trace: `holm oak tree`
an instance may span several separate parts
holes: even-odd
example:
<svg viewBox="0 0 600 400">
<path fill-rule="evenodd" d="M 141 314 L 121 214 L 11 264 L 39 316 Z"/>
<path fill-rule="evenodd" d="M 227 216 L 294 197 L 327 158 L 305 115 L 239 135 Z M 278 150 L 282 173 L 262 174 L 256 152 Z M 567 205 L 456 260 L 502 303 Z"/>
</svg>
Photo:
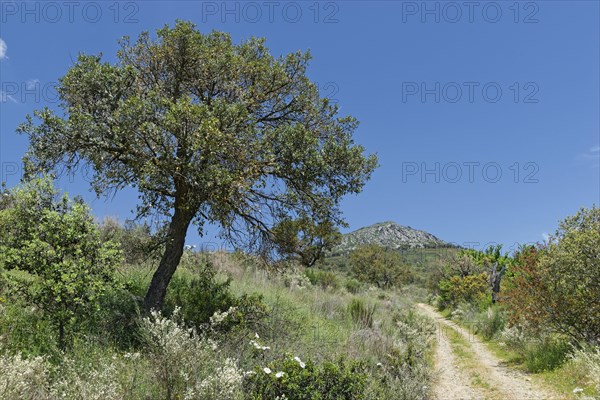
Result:
<svg viewBox="0 0 600 400">
<path fill-rule="evenodd" d="M 80 164 L 91 167 L 90 183 L 98 196 L 128 187 L 135 187 L 141 196 L 137 211 L 140 218 L 155 213 L 166 218 L 167 224 L 165 249 L 145 298 L 145 309 L 161 308 L 168 284 L 182 256 L 187 230 L 195 222 L 201 235 L 204 223 L 218 224 L 222 229 L 222 237 L 236 244 L 245 239 L 245 245 L 258 246 L 272 239 L 271 228 L 285 218 L 308 218 L 343 223 L 338 203 L 345 194 L 359 193 L 378 163 L 375 155 L 364 155 L 364 148 L 353 142 L 352 135 L 357 126 L 356 118 L 338 116 L 338 107 L 320 95 L 316 86 L 306 75 L 310 53 L 297 52 L 278 57 L 272 56 L 263 39 L 253 38 L 236 45 L 228 34 L 214 31 L 204 35 L 191 23 L 178 21 L 174 27 L 164 26 L 154 37 L 145 31 L 134 41 L 124 37 L 114 63 L 102 62 L 102 56 L 82 54 L 59 82 L 60 112 L 46 108 L 35 112 L 18 130 L 29 137 L 30 147 L 24 159 L 27 173 L 75 171 Z"/>
</svg>

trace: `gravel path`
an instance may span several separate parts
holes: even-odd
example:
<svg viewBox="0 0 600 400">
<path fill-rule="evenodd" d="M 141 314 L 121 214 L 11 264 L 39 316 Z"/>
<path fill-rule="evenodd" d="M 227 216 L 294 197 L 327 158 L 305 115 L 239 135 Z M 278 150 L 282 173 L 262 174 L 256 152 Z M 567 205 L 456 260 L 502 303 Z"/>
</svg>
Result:
<svg viewBox="0 0 600 400">
<path fill-rule="evenodd" d="M 431 306 L 424 304 L 417 304 L 418 309 L 424 314 L 436 321 L 438 344 L 436 354 L 436 367 L 438 371 L 438 378 L 434 393 L 438 400 L 465 400 L 478 399 L 517 400 L 563 400 L 562 396 L 555 395 L 535 385 L 527 375 L 504 365 L 492 354 L 486 349 L 485 345 L 471 335 L 468 331 L 443 317 Z M 472 375 L 467 371 L 463 371 L 458 363 L 449 340 L 449 332 L 461 335 L 469 344 L 469 350 L 476 359 L 477 373 L 483 376 L 486 384 L 484 388 L 472 385 Z"/>
</svg>

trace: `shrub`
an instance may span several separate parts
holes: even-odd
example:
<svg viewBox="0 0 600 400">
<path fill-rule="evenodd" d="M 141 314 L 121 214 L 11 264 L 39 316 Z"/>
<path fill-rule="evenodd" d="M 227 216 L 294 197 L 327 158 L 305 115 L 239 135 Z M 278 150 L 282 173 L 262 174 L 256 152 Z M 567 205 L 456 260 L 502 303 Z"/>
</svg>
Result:
<svg viewBox="0 0 600 400">
<path fill-rule="evenodd" d="M 358 280 L 353 278 L 349 278 L 345 283 L 345 287 L 348 292 L 353 294 L 357 294 L 361 289 L 362 284 Z"/>
<path fill-rule="evenodd" d="M 571 347 L 566 341 L 548 336 L 543 338 L 539 341 L 533 341 L 528 343 L 525 348 L 524 355 L 524 362 L 526 367 L 529 371 L 534 373 L 553 370 L 560 366 L 565 360 Z"/>
<path fill-rule="evenodd" d="M 160 395 L 155 398 L 176 399 L 235 399 L 241 397 L 242 372 L 237 368 L 236 361 L 220 357 L 218 343 L 197 333 L 196 329 L 184 327 L 180 319 L 178 308 L 173 311 L 172 319 L 166 318 L 157 312 L 152 312 L 150 317 L 142 319 L 140 325 L 140 334 L 150 353 L 155 378 L 160 387 Z"/>
<path fill-rule="evenodd" d="M 265 399 L 294 399 L 301 400 L 306 399 L 335 400 L 357 400 L 364 399 L 367 377 L 363 363 L 340 358 L 336 362 L 326 361 L 319 365 L 310 360 L 303 361 L 297 357 L 285 356 L 272 361 L 264 367 L 258 367 L 246 378 L 244 386 L 248 399 L 260 400 Z"/>
<path fill-rule="evenodd" d="M 308 268 L 305 270 L 305 274 L 310 281 L 313 286 L 319 286 L 324 289 L 330 288 L 333 289 L 337 289 L 339 285 L 338 280 L 336 274 L 330 271 L 323 271 L 312 268 Z"/>
<path fill-rule="evenodd" d="M 600 208 L 594 207 L 590 209 L 583 209 L 575 215 L 562 221 L 552 240 L 545 247 L 522 249 L 513 268 L 513 281 L 511 289 L 505 297 L 513 321 L 523 319 L 531 322 L 531 326 L 548 326 L 554 331 L 571 337 L 575 341 L 600 343 L 600 304 L 597 300 L 600 287 Z"/>
<path fill-rule="evenodd" d="M 448 279 L 440 281 L 439 285 L 440 305 L 444 308 L 450 307 L 455 308 L 460 302 L 475 303 L 481 302 L 485 299 L 488 288 L 488 279 L 485 273 L 463 276 L 453 276 Z"/>
<path fill-rule="evenodd" d="M 399 252 L 376 245 L 363 245 L 352 251 L 349 256 L 349 262 L 353 273 L 356 278 L 362 281 L 374 284 L 379 288 L 387 288 L 400 285 L 410 280 L 411 275 Z"/>
<path fill-rule="evenodd" d="M 43 310 L 56 329 L 60 348 L 65 348 L 70 341 L 70 336 L 75 326 L 83 317 L 98 309 L 98 299 L 110 285 L 114 268 L 122 261 L 122 255 L 113 242 L 101 242 L 98 230 L 88 207 L 80 200 L 71 202 L 66 194 L 59 198 L 50 178 L 41 178 L 26 183 L 14 192 L 14 206 L 0 212 L 0 266 L 25 273 L 10 275 L 15 284 L 28 300 Z"/>
<path fill-rule="evenodd" d="M 485 312 L 479 313 L 475 320 L 475 326 L 476 332 L 482 335 L 486 340 L 490 340 L 498 336 L 503 329 L 505 325 L 505 318 L 503 312 L 499 308 L 495 307 L 489 307 Z"/>
<path fill-rule="evenodd" d="M 179 308 L 181 317 L 186 323 L 198 328 L 208 323 L 213 316 L 231 310 L 226 320 L 222 321 L 216 329 L 220 332 L 226 332 L 234 328 L 243 326 L 249 328 L 257 324 L 269 312 L 260 295 L 246 295 L 236 298 L 229 290 L 231 281 L 229 278 L 223 281 L 219 281 L 216 270 L 208 259 L 205 263 L 196 267 L 196 273 L 192 275 L 181 273 L 175 275 L 171 281 L 166 298 L 165 314 L 171 314 L 175 308 Z"/>
<path fill-rule="evenodd" d="M 358 327 L 363 328 L 371 328 L 373 325 L 373 317 L 375 312 L 376 306 L 367 304 L 365 301 L 359 298 L 353 298 L 348 306 L 348 311 L 353 321 Z"/>
<path fill-rule="evenodd" d="M 19 353 L 23 354 L 26 358 L 34 356 L 49 355 L 58 355 L 59 351 L 56 340 L 54 328 L 50 322 L 38 309 L 28 306 L 23 299 L 20 299 L 15 296 L 11 296 L 4 302 L 0 302 L 0 343 L 3 349 L 13 354 Z"/>
<path fill-rule="evenodd" d="M 165 302 L 164 310 L 166 315 L 171 314 L 175 308 L 180 308 L 181 316 L 186 323 L 198 326 L 209 322 L 210 317 L 216 312 L 222 312 L 227 310 L 234 305 L 235 299 L 229 290 L 231 279 L 219 280 L 216 271 L 210 262 L 207 262 L 196 267 L 196 273 L 192 274 L 181 271 L 175 274 L 170 282 Z"/>
<path fill-rule="evenodd" d="M 597 396 L 600 396 L 600 348 L 596 347 L 589 348 L 577 349 L 571 356 L 571 358 L 575 364 L 582 366 L 590 382 L 593 386 Z"/>
<path fill-rule="evenodd" d="M 26 359 L 19 354 L 14 356 L 4 355 L 0 355 L 0 398 L 5 399 L 46 399 L 50 397 L 49 392 L 50 386 L 49 375 L 45 359 L 41 357 Z"/>
</svg>

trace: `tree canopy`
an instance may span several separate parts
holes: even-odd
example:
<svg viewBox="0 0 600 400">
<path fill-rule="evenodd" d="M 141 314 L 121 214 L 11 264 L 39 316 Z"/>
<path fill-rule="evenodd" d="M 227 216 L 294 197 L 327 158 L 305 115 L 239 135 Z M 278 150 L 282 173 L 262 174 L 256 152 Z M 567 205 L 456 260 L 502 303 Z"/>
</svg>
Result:
<svg viewBox="0 0 600 400">
<path fill-rule="evenodd" d="M 169 220 L 165 250 L 145 300 L 146 309 L 160 308 L 169 282 L 180 260 L 189 224 L 195 221 L 201 234 L 204 223 L 218 224 L 222 229 L 221 236 L 235 244 L 243 244 L 255 249 L 271 241 L 271 227 L 288 217 L 343 223 L 338 203 L 345 194 L 359 193 L 378 163 L 375 155 L 365 156 L 363 147 L 354 143 L 352 136 L 358 124 L 356 118 L 338 116 L 338 106 L 321 97 L 316 86 L 306 75 L 310 54 L 299 51 L 279 57 L 272 56 L 263 39 L 253 38 L 235 45 L 230 35 L 221 32 L 201 33 L 192 23 L 179 21 L 173 26 L 159 29 L 155 38 L 145 31 L 134 41 L 124 37 L 115 63 L 103 62 L 101 55 L 79 55 L 77 61 L 60 80 L 58 89 L 62 114 L 46 108 L 35 112 L 18 130 L 29 137 L 30 147 L 25 157 L 27 173 L 31 175 L 42 171 L 73 172 L 83 165 L 91 167 L 91 185 L 98 195 L 111 193 L 129 186 L 139 190 L 140 202 L 137 210 L 140 217 L 156 213 Z"/>
</svg>

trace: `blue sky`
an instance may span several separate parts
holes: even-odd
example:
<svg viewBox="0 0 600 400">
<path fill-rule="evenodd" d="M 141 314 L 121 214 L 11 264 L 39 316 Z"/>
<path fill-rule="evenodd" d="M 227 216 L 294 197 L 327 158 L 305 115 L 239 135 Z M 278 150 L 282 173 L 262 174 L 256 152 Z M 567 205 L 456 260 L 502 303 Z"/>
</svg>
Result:
<svg viewBox="0 0 600 400">
<path fill-rule="evenodd" d="M 106 60 L 113 61 L 121 35 L 137 36 L 143 30 L 153 31 L 180 18 L 195 22 L 202 31 L 228 30 L 237 42 L 252 36 L 265 37 L 274 54 L 310 49 L 314 58 L 308 72 L 324 93 L 340 102 L 342 114 L 352 114 L 361 121 L 355 140 L 379 156 L 381 166 L 360 195 L 346 198 L 342 206 L 351 230 L 386 219 L 431 232 L 442 239 L 458 243 L 503 243 L 507 246 L 543 240 L 543 235 L 554 231 L 558 221 L 584 207 L 600 204 L 600 58 L 599 5 L 598 1 L 478 2 L 345 1 L 333 2 L 258 1 L 254 2 L 169 1 L 121 2 L 4 2 L 0 2 L 0 158 L 3 178 L 10 187 L 19 181 L 20 159 L 28 146 L 25 138 L 15 135 L 15 129 L 33 109 L 56 105 L 52 84 L 67 71 L 79 52 L 104 54 Z M 136 202 L 136 193 L 123 193 L 110 200 L 93 198 L 83 178 L 62 182 L 60 187 L 72 194 L 83 194 L 99 217 L 106 215 L 129 218 Z M 212 240 L 212 232 L 202 240 L 190 231 L 189 244 Z"/>
</svg>

